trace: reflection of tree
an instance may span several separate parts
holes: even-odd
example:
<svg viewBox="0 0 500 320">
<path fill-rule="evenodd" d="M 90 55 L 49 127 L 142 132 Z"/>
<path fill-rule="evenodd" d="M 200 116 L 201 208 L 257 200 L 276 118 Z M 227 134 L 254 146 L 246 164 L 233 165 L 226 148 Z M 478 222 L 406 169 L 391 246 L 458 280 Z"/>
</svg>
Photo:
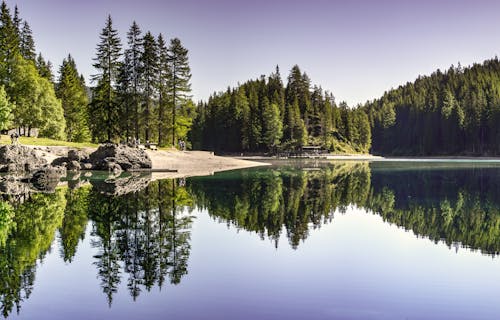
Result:
<svg viewBox="0 0 500 320">
<path fill-rule="evenodd" d="M 107 294 L 109 304 L 121 278 L 119 265 L 123 263 L 123 272 L 128 275 L 127 286 L 134 300 L 139 296 L 142 289 L 150 290 L 157 283 L 161 288 L 167 275 L 172 283 L 176 285 L 187 272 L 187 263 L 190 251 L 190 228 L 193 217 L 187 214 L 186 207 L 191 206 L 192 201 L 185 188 L 177 187 L 175 180 L 153 182 L 144 189 L 138 192 L 125 194 L 117 197 L 103 195 L 93 191 L 90 195 L 92 205 L 90 217 L 94 222 L 95 235 L 98 239 L 95 243 L 100 250 L 96 263 L 101 277 L 103 290 Z"/>
<path fill-rule="evenodd" d="M 88 205 L 88 195 L 91 187 L 87 185 L 87 186 L 72 190 L 67 188 L 66 195 L 66 199 L 67 203 L 65 211 L 62 225 L 59 231 L 61 246 L 61 255 L 66 262 L 72 262 L 73 259 L 76 253 L 77 246 L 80 240 L 83 240 L 88 219 L 87 217 Z"/>
<path fill-rule="evenodd" d="M 231 223 L 240 228 L 256 232 L 262 237 L 267 235 L 276 245 L 284 226 L 288 238 L 292 247 L 296 248 L 300 242 L 307 237 L 310 227 L 317 228 L 332 218 L 333 211 L 337 207 L 345 207 L 357 200 L 366 200 L 369 194 L 370 182 L 370 175 L 367 163 L 358 163 L 352 162 L 329 166 L 321 170 L 315 170 L 309 171 L 286 167 L 281 167 L 277 169 L 256 169 L 249 171 L 231 172 L 210 177 L 192 178 L 189 184 L 191 193 L 195 195 L 197 205 L 206 208 L 211 216 Z"/>
<path fill-rule="evenodd" d="M 317 228 L 331 220 L 335 211 L 343 212 L 352 205 L 364 208 L 379 214 L 387 221 L 396 224 L 435 241 L 444 241 L 449 245 L 457 243 L 492 254 L 500 254 L 500 196 L 498 168 L 460 168 L 452 170 L 448 168 L 405 167 L 389 168 L 359 162 L 329 164 L 320 170 L 300 170 L 284 167 L 224 173 L 209 177 L 192 178 L 188 184 L 198 206 L 206 208 L 211 216 L 249 231 L 257 232 L 261 237 L 267 236 L 276 243 L 284 227 L 291 247 L 296 248 L 300 242 L 306 239 L 311 228 Z"/>
<path fill-rule="evenodd" d="M 484 253 L 495 254 L 500 254 L 500 191 L 498 187 L 498 169 L 476 168 L 474 169 L 448 170 L 428 170 L 399 172 L 396 177 L 394 172 L 374 171 L 373 176 L 373 185 L 374 195 L 369 207 L 380 215 L 387 221 L 403 227 L 408 230 L 412 230 L 415 234 L 427 237 L 436 242 L 443 241 L 450 246 L 455 243 L 460 243 L 464 246 L 480 250 Z"/>
<path fill-rule="evenodd" d="M 50 247 L 55 235 L 57 228 L 61 226 L 64 210 L 66 205 L 65 190 L 58 190 L 53 194 L 33 194 L 30 199 L 21 203 L 14 203 L 14 212 L 11 223 L 12 228 L 4 242 L 0 244 L 0 303 L 3 316 L 7 317 L 15 305 L 18 312 L 22 301 L 28 298 L 32 292 L 37 260 L 43 259 Z M 2 203 L 1 208 L 8 208 L 10 204 Z"/>
</svg>

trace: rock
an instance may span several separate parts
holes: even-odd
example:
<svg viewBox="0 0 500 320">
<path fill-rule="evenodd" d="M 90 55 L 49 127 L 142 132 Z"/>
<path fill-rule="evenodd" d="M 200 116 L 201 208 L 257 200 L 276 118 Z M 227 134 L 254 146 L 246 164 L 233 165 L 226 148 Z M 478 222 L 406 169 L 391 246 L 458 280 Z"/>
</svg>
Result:
<svg viewBox="0 0 500 320">
<path fill-rule="evenodd" d="M 92 164 L 90 163 L 80 163 L 80 169 L 83 170 L 91 170 L 92 168 Z"/>
<path fill-rule="evenodd" d="M 67 157 L 69 161 L 74 161 L 83 162 L 88 161 L 89 157 L 89 154 L 83 150 L 71 149 L 68 152 L 68 153 Z"/>
<path fill-rule="evenodd" d="M 53 167 L 49 166 L 45 168 L 37 171 L 33 175 L 30 181 L 36 189 L 41 191 L 50 192 L 54 191 L 62 176 L 66 175 L 66 168 L 62 167 Z"/>
<path fill-rule="evenodd" d="M 47 161 L 43 158 L 37 155 L 35 151 L 29 147 L 17 145 L 6 145 L 0 147 L 0 172 L 20 172 L 27 171 L 29 172 L 38 170 L 46 165 Z"/>
<path fill-rule="evenodd" d="M 112 170 L 117 168 L 114 164 L 119 166 L 121 170 L 147 169 L 152 167 L 151 159 L 144 150 L 123 145 L 118 145 L 110 143 L 107 143 L 102 145 L 94 152 L 89 157 L 89 162 L 92 163 L 93 169 L 98 170 Z"/>
<path fill-rule="evenodd" d="M 80 163 L 78 161 L 74 160 L 71 160 L 66 166 L 67 170 L 70 171 L 79 171 L 80 169 Z"/>
<path fill-rule="evenodd" d="M 54 159 L 51 164 L 53 166 L 62 166 L 66 167 L 68 163 L 70 161 L 68 157 L 60 157 L 55 159 Z"/>
</svg>

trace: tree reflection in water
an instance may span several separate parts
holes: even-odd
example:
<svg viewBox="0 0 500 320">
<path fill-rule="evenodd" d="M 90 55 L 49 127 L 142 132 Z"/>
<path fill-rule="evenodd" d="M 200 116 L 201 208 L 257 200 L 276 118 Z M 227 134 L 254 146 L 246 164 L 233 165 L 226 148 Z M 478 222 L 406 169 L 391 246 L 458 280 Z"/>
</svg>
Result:
<svg viewBox="0 0 500 320">
<path fill-rule="evenodd" d="M 103 179 L 91 181 L 91 184 L 71 183 L 77 189 L 59 188 L 51 194 L 4 195 L 0 205 L 0 302 L 2 314 L 7 317 L 14 309 L 18 311 L 22 302 L 29 297 L 33 289 L 37 263 L 44 260 L 57 234 L 61 258 L 68 263 L 72 262 L 90 222 L 93 245 L 98 251 L 93 260 L 104 293 L 110 306 L 121 282 L 125 283 L 134 301 L 143 291 L 169 284 L 178 285 L 188 272 L 188 261 L 191 247 L 190 240 L 194 208 L 206 209 L 211 217 L 217 221 L 258 234 L 263 239 L 270 239 L 277 248 L 281 237 L 285 237 L 295 250 L 308 236 L 310 231 L 333 221 L 335 213 L 345 213 L 349 207 L 355 206 L 380 215 L 383 219 L 436 242 L 443 241 L 449 246 L 464 246 L 485 254 L 498 255 L 500 251 L 500 191 L 497 187 L 500 181 L 500 169 L 493 167 L 465 166 L 461 168 L 441 166 L 340 162 L 302 167 L 295 165 L 235 171 L 178 181 L 172 180 L 150 181 L 148 176 L 130 176 L 105 183 Z"/>
</svg>

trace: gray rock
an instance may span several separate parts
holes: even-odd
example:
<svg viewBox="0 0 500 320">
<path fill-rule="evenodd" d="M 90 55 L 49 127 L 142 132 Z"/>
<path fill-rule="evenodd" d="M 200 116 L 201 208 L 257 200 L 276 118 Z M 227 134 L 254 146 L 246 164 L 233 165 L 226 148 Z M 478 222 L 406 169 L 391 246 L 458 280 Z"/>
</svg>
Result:
<svg viewBox="0 0 500 320">
<path fill-rule="evenodd" d="M 35 171 L 43 167 L 47 164 L 47 161 L 43 158 L 37 155 L 37 153 L 32 149 L 28 147 L 19 145 L 6 145 L 0 147 L 0 172 L 20 172 L 29 171 L 27 172 Z"/>
<path fill-rule="evenodd" d="M 78 161 L 74 160 L 71 160 L 66 166 L 67 170 L 70 171 L 79 171 L 80 169 L 80 163 Z"/>
<path fill-rule="evenodd" d="M 74 161 L 83 162 L 88 161 L 89 157 L 89 154 L 83 150 L 71 149 L 68 151 L 68 155 L 67 157 L 70 161 Z"/>
<path fill-rule="evenodd" d="M 118 165 L 122 170 L 147 169 L 152 167 L 151 159 L 144 150 L 123 145 L 118 145 L 110 143 L 105 143 L 107 144 L 100 145 L 98 149 L 89 156 L 89 162 L 92 163 L 93 169 L 98 170 L 113 170 L 117 168 L 114 164 Z"/>
<path fill-rule="evenodd" d="M 53 166 L 62 166 L 66 167 L 67 165 L 70 161 L 68 158 L 69 157 L 61 157 L 54 159 L 51 164 Z"/>
<path fill-rule="evenodd" d="M 50 192 L 54 191 L 56 187 L 59 182 L 61 177 L 66 175 L 66 168 L 62 167 L 53 167 L 49 166 L 35 172 L 31 178 L 30 181 L 36 189 L 41 191 Z"/>
</svg>

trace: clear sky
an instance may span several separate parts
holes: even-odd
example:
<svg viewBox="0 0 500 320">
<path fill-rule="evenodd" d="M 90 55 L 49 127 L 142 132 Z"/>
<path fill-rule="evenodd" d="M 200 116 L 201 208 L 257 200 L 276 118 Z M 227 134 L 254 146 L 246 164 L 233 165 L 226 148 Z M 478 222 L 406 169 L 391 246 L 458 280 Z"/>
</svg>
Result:
<svg viewBox="0 0 500 320">
<path fill-rule="evenodd" d="M 420 74 L 429 74 L 438 68 L 445 69 L 458 62 L 467 65 L 493 57 L 500 52 L 500 0 L 300 0 L 170 0 L 166 1 L 144 0 L 89 0 L 85 1 L 55 0 L 6 0 L 11 10 L 17 3 L 22 18 L 27 20 L 33 29 L 37 49 L 55 65 L 54 72 L 68 53 L 72 54 L 80 71 L 87 78 L 96 71 L 91 67 L 99 34 L 107 16 L 111 14 L 124 43 L 126 31 L 135 19 L 144 32 L 149 30 L 156 35 L 161 32 L 166 38 L 179 37 L 188 50 L 192 72 L 192 87 L 195 100 L 206 99 L 211 93 L 272 72 L 278 64 L 284 79 L 293 65 L 297 64 L 308 73 L 313 82 L 332 92 L 338 101 L 345 100 L 351 105 L 379 97 L 384 91 L 416 78 Z"/>
</svg>

